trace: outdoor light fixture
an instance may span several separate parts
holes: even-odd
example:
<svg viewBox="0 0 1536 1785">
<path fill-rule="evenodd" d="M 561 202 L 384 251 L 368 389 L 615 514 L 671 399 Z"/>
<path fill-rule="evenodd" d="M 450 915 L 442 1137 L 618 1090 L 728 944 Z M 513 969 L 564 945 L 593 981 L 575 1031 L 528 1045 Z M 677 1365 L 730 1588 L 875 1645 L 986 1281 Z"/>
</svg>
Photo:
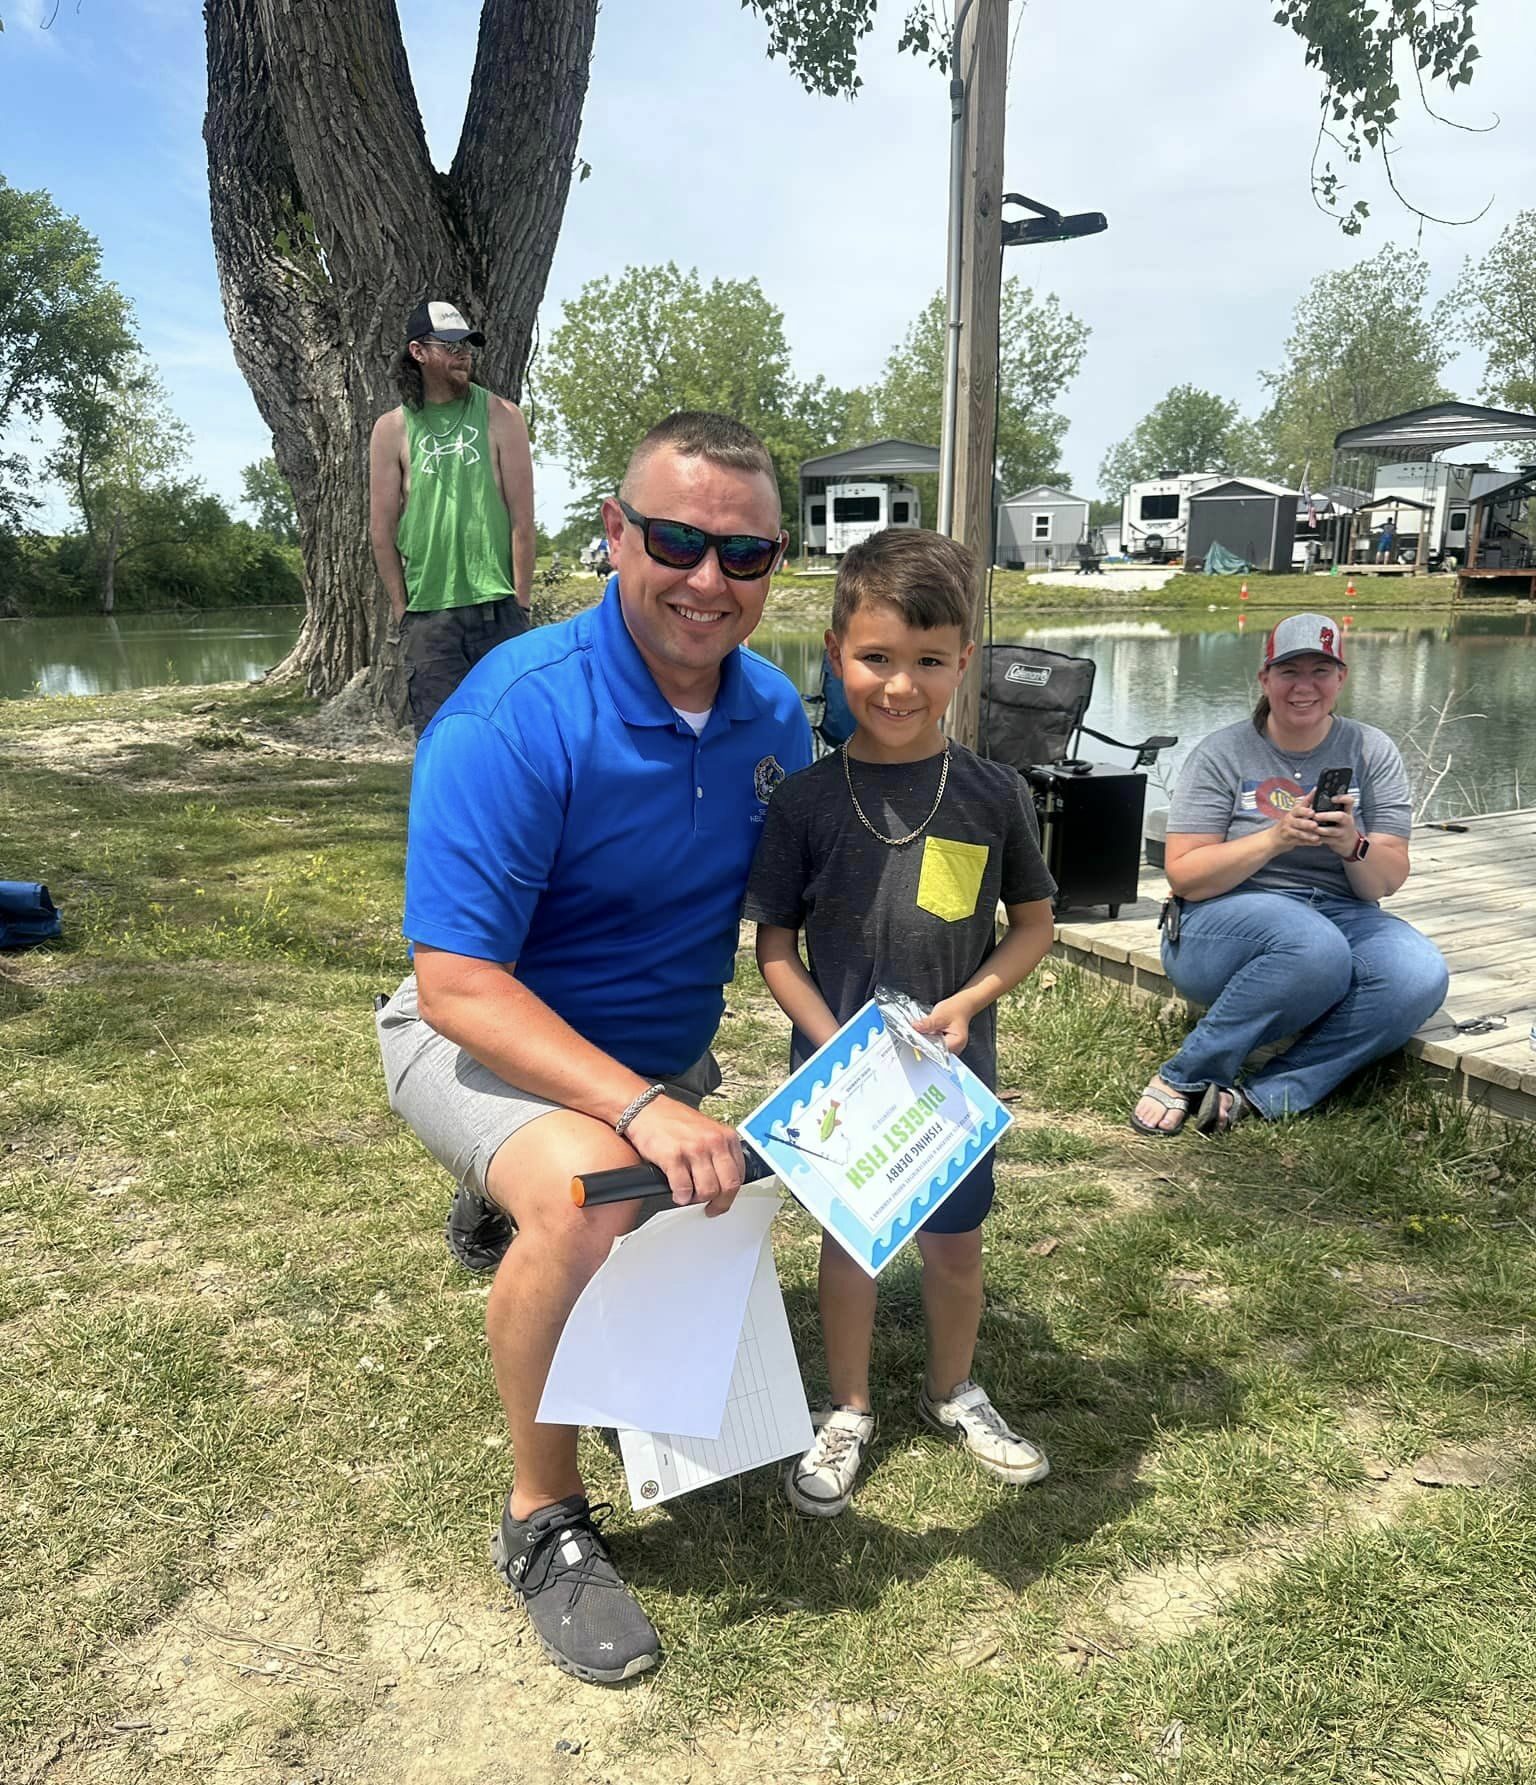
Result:
<svg viewBox="0 0 1536 1785">
<path fill-rule="evenodd" d="M 1001 220 L 1002 244 L 1004 248 L 1053 242 L 1101 233 L 1108 227 L 1105 215 L 1096 211 L 1066 215 L 1019 194 L 1005 193 L 1001 205 L 1021 208 L 1036 213 L 1031 219 Z"/>
</svg>

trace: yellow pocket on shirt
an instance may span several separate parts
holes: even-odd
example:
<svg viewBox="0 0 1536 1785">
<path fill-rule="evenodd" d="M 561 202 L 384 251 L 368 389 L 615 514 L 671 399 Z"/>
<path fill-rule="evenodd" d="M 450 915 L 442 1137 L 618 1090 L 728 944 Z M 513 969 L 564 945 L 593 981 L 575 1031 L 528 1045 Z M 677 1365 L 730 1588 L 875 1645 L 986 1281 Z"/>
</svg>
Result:
<svg viewBox="0 0 1536 1785">
<path fill-rule="evenodd" d="M 987 846 L 930 836 L 925 839 L 917 897 L 917 906 L 947 921 L 955 922 L 969 917 L 975 912 L 989 853 Z"/>
</svg>

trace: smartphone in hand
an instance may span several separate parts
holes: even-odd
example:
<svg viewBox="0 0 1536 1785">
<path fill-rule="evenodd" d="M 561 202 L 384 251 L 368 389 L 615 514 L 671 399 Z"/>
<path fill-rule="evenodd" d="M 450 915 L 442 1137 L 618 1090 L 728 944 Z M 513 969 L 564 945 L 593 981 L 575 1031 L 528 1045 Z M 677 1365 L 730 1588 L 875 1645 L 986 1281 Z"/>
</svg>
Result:
<svg viewBox="0 0 1536 1785">
<path fill-rule="evenodd" d="M 1353 770 L 1346 766 L 1325 769 L 1318 776 L 1313 799 L 1313 814 L 1319 815 L 1337 810 L 1337 799 L 1348 793 Z"/>
</svg>

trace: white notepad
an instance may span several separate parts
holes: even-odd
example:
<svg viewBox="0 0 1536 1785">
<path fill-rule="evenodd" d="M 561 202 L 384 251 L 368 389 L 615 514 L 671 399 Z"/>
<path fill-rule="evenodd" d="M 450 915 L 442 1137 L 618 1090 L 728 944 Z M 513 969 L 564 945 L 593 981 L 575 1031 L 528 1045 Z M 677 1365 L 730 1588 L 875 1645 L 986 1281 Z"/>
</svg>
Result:
<svg viewBox="0 0 1536 1785">
<path fill-rule="evenodd" d="M 807 1450 L 813 1438 L 813 1430 L 775 1268 L 771 1244 L 765 1236 L 749 1293 L 719 1438 L 711 1439 L 620 1429 L 619 1437 L 632 1503 L 638 1510 Z"/>
</svg>

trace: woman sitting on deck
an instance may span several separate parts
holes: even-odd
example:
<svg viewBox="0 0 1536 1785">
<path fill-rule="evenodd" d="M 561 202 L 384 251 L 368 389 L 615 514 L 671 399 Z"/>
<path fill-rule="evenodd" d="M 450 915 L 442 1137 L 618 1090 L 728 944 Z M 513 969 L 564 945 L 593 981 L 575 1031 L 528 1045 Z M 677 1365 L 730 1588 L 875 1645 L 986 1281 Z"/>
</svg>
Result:
<svg viewBox="0 0 1536 1785">
<path fill-rule="evenodd" d="M 1342 632 L 1326 615 L 1298 613 L 1271 630 L 1258 678 L 1263 695 L 1252 717 L 1207 735 L 1181 771 L 1169 816 L 1165 869 L 1172 894 L 1162 945 L 1163 968 L 1183 997 L 1208 1007 L 1179 1050 L 1151 1080 L 1130 1118 L 1137 1131 L 1159 1137 L 1176 1135 L 1193 1112 L 1198 1130 L 1219 1134 L 1250 1113 L 1272 1120 L 1313 1107 L 1352 1072 L 1402 1046 L 1443 1001 L 1448 975 L 1439 949 L 1411 925 L 1380 910 L 1377 901 L 1398 891 L 1409 874 L 1410 788 L 1397 746 L 1379 729 L 1333 714 L 1346 674 Z M 1347 788 L 1326 812 L 1315 810 L 1318 780 L 1330 770 L 1347 771 Z M 1289 1035 L 1297 1040 L 1237 1084 L 1240 1067 L 1254 1049 Z"/>
</svg>

